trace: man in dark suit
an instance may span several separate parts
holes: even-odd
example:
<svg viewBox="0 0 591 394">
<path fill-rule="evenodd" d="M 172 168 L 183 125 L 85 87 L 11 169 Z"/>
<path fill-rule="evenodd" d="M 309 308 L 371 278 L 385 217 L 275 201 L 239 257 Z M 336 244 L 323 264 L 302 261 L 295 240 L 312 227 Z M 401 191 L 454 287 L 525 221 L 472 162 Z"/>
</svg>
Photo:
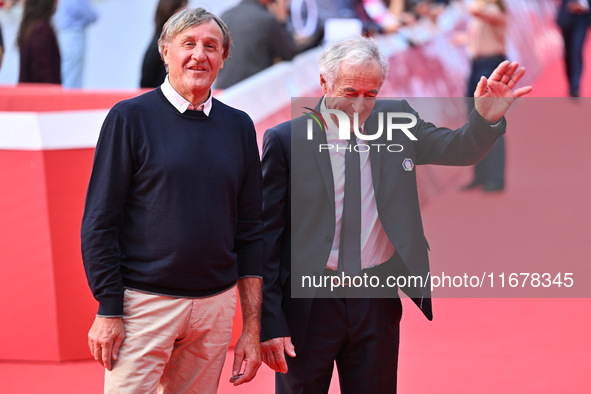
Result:
<svg viewBox="0 0 591 394">
<path fill-rule="evenodd" d="M 475 93 L 476 106 L 467 124 L 457 130 L 438 128 L 422 119 L 405 101 L 375 100 L 387 74 L 388 63 L 372 40 L 358 37 L 332 44 L 320 58 L 320 84 L 325 95 L 309 114 L 269 129 L 264 136 L 262 157 L 264 188 L 263 212 L 265 253 L 262 329 L 262 360 L 276 371 L 277 393 L 327 393 L 336 360 L 342 393 L 392 393 L 396 391 L 399 327 L 402 310 L 395 283 L 382 287 L 367 284 L 375 278 L 385 285 L 387 277 L 415 278 L 415 284 L 397 282 L 413 299 L 427 317 L 432 318 L 428 272 L 427 244 L 422 227 L 414 166 L 420 164 L 469 165 L 482 158 L 505 129 L 504 114 L 516 98 L 528 93 L 531 87 L 512 90 L 526 71 L 515 63 L 503 62 L 488 79 L 482 78 Z M 384 131 L 389 123 L 400 124 L 390 135 Z M 358 116 L 359 130 L 351 120 Z"/>
<path fill-rule="evenodd" d="M 580 93 L 580 81 L 583 69 L 583 48 L 589 26 L 591 22 L 591 17 L 589 0 L 562 0 L 558 12 L 557 21 L 562 33 L 564 44 L 564 56 L 566 72 L 568 80 L 571 97 L 578 97 Z"/>
</svg>

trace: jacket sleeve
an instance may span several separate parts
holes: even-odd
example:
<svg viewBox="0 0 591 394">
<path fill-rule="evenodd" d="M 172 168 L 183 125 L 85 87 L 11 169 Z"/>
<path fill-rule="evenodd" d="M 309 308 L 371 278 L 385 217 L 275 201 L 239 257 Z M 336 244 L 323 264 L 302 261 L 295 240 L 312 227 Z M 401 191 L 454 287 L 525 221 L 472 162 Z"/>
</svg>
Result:
<svg viewBox="0 0 591 394">
<path fill-rule="evenodd" d="M 454 130 L 442 127 L 438 127 L 429 122 L 422 120 L 406 101 L 403 101 L 404 111 L 414 114 L 418 119 L 413 133 L 417 139 L 415 146 L 417 154 L 417 164 L 432 164 L 462 166 L 475 164 L 483 158 L 490 150 L 498 138 L 506 132 L 506 121 L 503 117 L 497 125 L 492 125 L 475 110 L 470 113 L 468 122 L 458 129 Z"/>
<path fill-rule="evenodd" d="M 270 129 L 265 132 L 263 143 L 262 161 L 263 177 L 263 224 L 264 246 L 263 250 L 264 260 L 262 322 L 261 340 L 263 341 L 274 338 L 290 336 L 286 318 L 282 310 L 282 299 L 283 295 L 280 271 L 281 267 L 280 261 L 282 241 L 289 233 L 286 228 L 287 224 L 289 183 L 289 160 L 285 151 L 286 147 L 282 145 L 275 129 Z"/>
</svg>

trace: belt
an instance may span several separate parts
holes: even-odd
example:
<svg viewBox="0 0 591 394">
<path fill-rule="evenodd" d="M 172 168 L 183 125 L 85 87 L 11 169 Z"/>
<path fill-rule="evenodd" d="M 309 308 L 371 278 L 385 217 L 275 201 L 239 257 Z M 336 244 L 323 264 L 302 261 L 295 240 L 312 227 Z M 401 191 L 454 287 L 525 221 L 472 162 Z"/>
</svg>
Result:
<svg viewBox="0 0 591 394">
<path fill-rule="evenodd" d="M 392 259 L 390 259 L 373 267 L 366 268 L 361 270 L 359 274 L 350 277 L 362 276 L 366 275 L 371 276 L 392 275 L 392 271 L 393 267 Z M 324 273 L 323 271 L 323 276 L 341 276 L 343 271 L 334 270 L 330 268 L 325 268 Z"/>
</svg>

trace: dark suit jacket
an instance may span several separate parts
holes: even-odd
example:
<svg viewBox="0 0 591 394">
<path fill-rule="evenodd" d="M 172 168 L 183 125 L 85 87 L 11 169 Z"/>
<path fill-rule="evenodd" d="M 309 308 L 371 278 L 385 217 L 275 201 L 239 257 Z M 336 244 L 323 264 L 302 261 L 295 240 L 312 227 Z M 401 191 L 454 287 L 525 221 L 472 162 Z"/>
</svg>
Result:
<svg viewBox="0 0 591 394">
<path fill-rule="evenodd" d="M 264 135 L 262 159 L 264 186 L 263 210 L 265 261 L 263 300 L 262 340 L 290 335 L 296 348 L 304 342 L 312 299 L 291 297 L 292 285 L 297 285 L 302 278 L 289 279 L 304 274 L 323 273 L 335 234 L 335 216 L 334 185 L 329 154 L 326 150 L 319 152 L 318 144 L 326 143 L 326 134 L 316 124 L 312 141 L 307 141 L 307 115 L 268 129 Z M 400 131 L 394 132 L 392 141 L 387 141 L 385 131 L 379 139 L 370 143 L 399 144 L 403 146 L 403 152 L 393 153 L 383 150 L 372 149 L 370 155 L 372 178 L 378 212 L 384 229 L 396 251 L 393 259 L 400 274 L 426 276 L 429 271 L 428 246 L 423 230 L 419 205 L 415 170 L 405 171 L 401 163 L 407 158 L 416 164 L 471 165 L 484 157 L 495 141 L 505 130 L 505 119 L 494 128 L 475 111 L 471 113 L 468 123 L 458 130 L 437 127 L 422 120 L 406 101 L 378 100 L 365 125 L 369 133 L 376 132 L 379 112 L 403 112 L 416 114 L 418 120 L 416 126 L 410 129 L 418 141 L 412 141 Z M 430 287 L 403 289 L 416 303 L 427 317 L 431 320 Z"/>
</svg>

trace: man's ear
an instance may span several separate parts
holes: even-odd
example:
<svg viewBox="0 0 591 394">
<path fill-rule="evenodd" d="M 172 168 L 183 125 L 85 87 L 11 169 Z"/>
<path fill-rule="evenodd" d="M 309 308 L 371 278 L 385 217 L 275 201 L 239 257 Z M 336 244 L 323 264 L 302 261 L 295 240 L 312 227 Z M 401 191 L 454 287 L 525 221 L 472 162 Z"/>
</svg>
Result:
<svg viewBox="0 0 591 394">
<path fill-rule="evenodd" d="M 164 45 L 162 49 L 162 59 L 165 64 L 168 64 L 168 45 Z"/>
<path fill-rule="evenodd" d="M 320 74 L 320 82 L 321 88 L 324 94 L 327 94 L 327 84 L 326 80 L 322 74 Z"/>
</svg>

